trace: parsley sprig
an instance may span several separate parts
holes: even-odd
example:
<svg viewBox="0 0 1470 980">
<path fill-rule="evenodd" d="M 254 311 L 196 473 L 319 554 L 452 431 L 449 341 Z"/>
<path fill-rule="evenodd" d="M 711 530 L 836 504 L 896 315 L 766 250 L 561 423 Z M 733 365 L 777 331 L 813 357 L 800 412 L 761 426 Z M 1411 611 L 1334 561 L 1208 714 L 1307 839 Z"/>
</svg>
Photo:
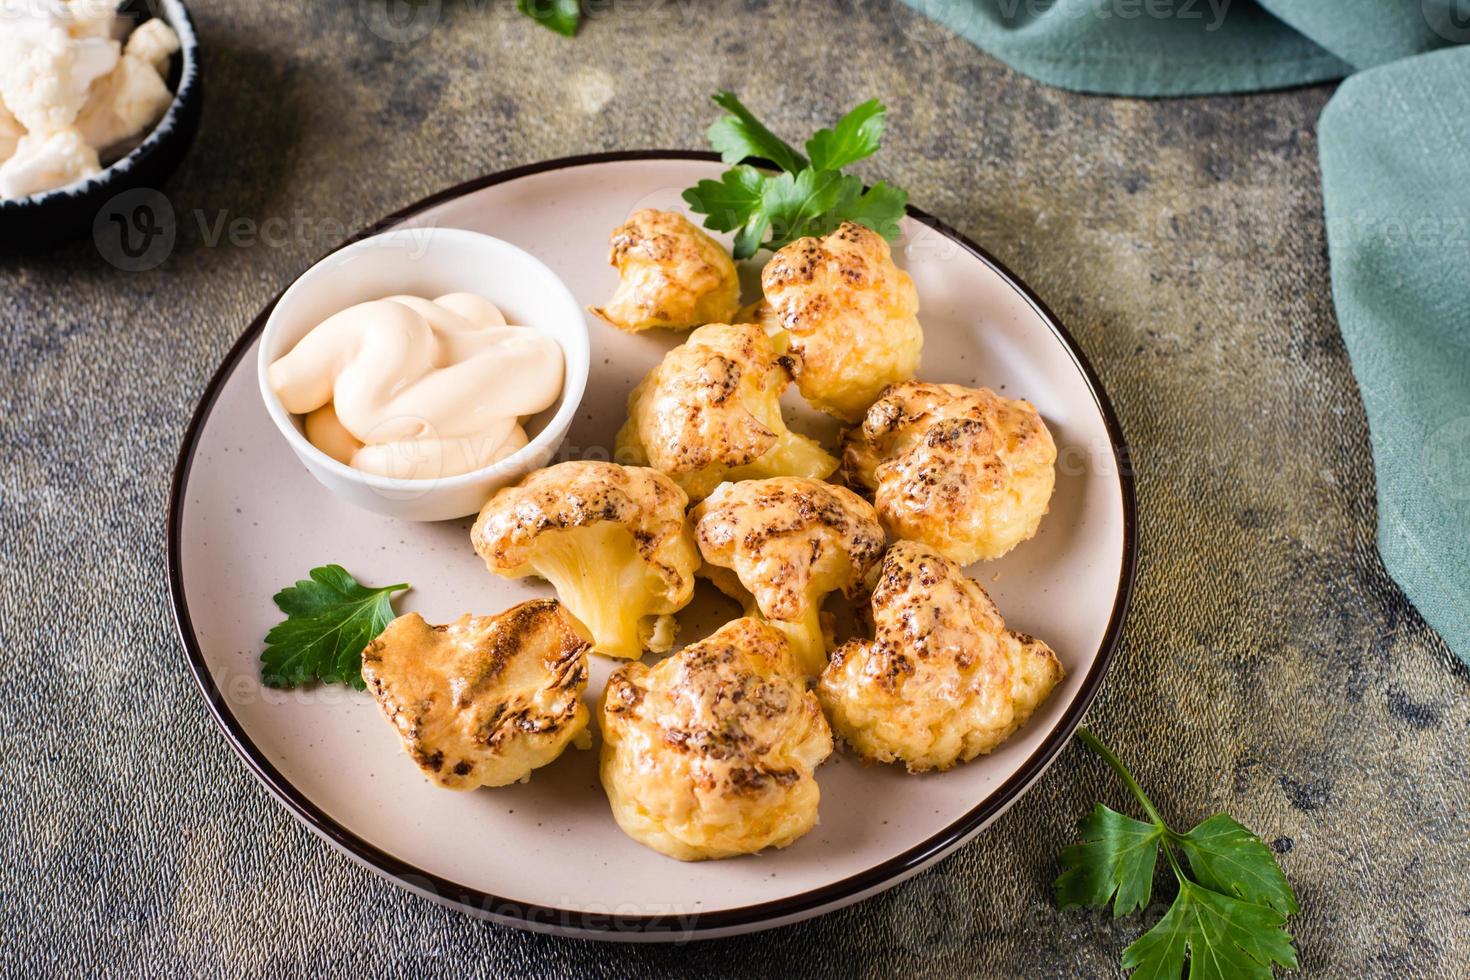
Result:
<svg viewBox="0 0 1470 980">
<path fill-rule="evenodd" d="M 273 601 L 288 617 L 266 633 L 266 646 L 260 657 L 262 680 L 268 687 L 293 688 L 315 682 L 344 683 L 361 690 L 366 686 L 361 674 L 361 653 L 395 616 L 391 603 L 391 594 L 411 588 L 405 583 L 378 588 L 364 587 L 339 565 L 332 564 L 311 569 L 308 578 L 278 592 Z"/>
<path fill-rule="evenodd" d="M 821 129 L 805 143 L 805 156 L 768 129 L 729 91 L 715 93 L 712 100 L 727 112 L 710 126 L 706 136 L 730 168 L 717 180 L 705 179 L 682 193 L 694 212 L 706 215 L 704 226 L 716 231 L 735 231 L 734 257 L 746 259 L 763 247 L 774 251 L 799 238 L 827 234 L 845 220 L 865 225 L 891 241 L 897 238 L 908 197 L 906 191 L 882 181 L 865 190 L 859 176 L 841 173 L 842 169 L 873 154 L 881 147 L 886 109 L 877 99 L 862 103 L 842 117 L 832 128 Z M 767 160 L 781 169 L 779 173 L 766 173 L 746 161 L 753 159 Z"/>
<path fill-rule="evenodd" d="M 517 0 L 517 9 L 524 15 L 531 18 L 543 26 L 567 37 L 575 37 L 583 19 L 582 0 Z"/>
<path fill-rule="evenodd" d="M 1137 980 L 1180 977 L 1188 957 L 1190 980 L 1245 978 L 1270 980 L 1273 963 L 1294 970 L 1297 964 L 1291 936 L 1285 931 L 1286 918 L 1298 911 L 1297 899 L 1266 844 L 1227 814 L 1216 814 L 1182 835 L 1170 828 L 1124 764 L 1092 732 L 1080 727 L 1077 737 L 1115 771 L 1141 805 L 1149 820 L 1140 821 L 1100 804 L 1080 824 L 1081 841 L 1062 850 L 1063 872 L 1054 885 L 1058 906 L 1112 907 L 1115 918 L 1148 906 L 1158 855 L 1161 849 L 1178 883 L 1178 892 L 1165 917 L 1124 951 L 1122 965 Z"/>
</svg>

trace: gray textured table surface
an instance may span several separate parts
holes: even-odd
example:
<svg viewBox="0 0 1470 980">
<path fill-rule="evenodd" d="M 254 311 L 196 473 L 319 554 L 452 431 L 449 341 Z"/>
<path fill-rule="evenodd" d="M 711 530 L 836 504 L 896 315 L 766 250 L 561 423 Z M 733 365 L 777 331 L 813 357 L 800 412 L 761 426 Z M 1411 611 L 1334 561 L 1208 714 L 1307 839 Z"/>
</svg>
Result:
<svg viewBox="0 0 1470 980">
<path fill-rule="evenodd" d="M 1293 927 L 1309 975 L 1464 976 L 1470 969 L 1470 791 L 1466 791 L 1470 679 L 1385 576 L 1372 548 L 1375 511 L 1366 425 L 1331 309 L 1313 128 L 1329 88 L 1247 97 L 1151 102 L 1079 97 L 1038 86 L 890 2 L 603 3 L 575 42 L 518 19 L 507 1 L 452 3 L 418 42 L 383 40 L 364 25 L 365 3 L 270 4 L 200 0 L 195 6 L 207 59 L 206 118 L 194 153 L 167 189 L 180 220 L 176 249 L 160 270 L 128 275 L 103 262 L 89 242 L 31 259 L 0 259 L 0 324 L 7 352 L 0 370 L 0 562 L 6 585 L 0 629 L 8 679 L 0 705 L 0 968 L 13 975 L 150 972 L 254 975 L 694 974 L 1112 976 L 1139 923 L 1054 910 L 1049 894 L 1058 852 L 1094 799 L 1127 805 L 1101 764 L 1073 746 L 1033 790 L 976 842 L 906 886 L 828 917 L 766 935 L 683 948 L 615 947 L 528 935 L 469 919 L 407 895 L 350 863 L 294 822 L 245 771 L 209 718 L 176 645 L 164 586 L 163 513 L 171 462 L 193 403 L 222 355 L 267 299 L 343 234 L 441 187 L 504 167 L 575 152 L 636 147 L 702 147 L 714 88 L 734 86 L 780 130 L 802 134 L 870 95 L 891 105 L 891 135 L 878 165 L 921 205 L 977 239 L 1028 280 L 1071 328 L 1103 377 L 1136 450 L 1142 554 L 1139 587 L 1121 653 L 1090 719 L 1181 823 L 1225 807 L 1274 844 L 1304 906 Z M 269 241 L 213 237 L 221 219 L 267 230 Z"/>
</svg>

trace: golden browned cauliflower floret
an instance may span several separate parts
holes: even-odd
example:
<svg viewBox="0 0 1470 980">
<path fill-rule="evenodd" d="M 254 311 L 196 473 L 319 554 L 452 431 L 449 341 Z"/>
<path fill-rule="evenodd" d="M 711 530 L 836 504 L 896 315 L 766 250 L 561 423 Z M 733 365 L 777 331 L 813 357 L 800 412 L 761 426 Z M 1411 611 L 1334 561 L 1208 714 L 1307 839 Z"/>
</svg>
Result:
<svg viewBox="0 0 1470 980">
<path fill-rule="evenodd" d="M 917 318 L 918 296 L 910 276 L 893 263 L 888 243 L 875 231 L 848 221 L 824 238 L 802 238 L 780 249 L 763 269 L 762 280 L 765 302 L 760 316 L 769 330 L 785 330 L 794 375 L 801 394 L 816 407 L 847 421 L 856 421 L 887 384 L 912 378 L 919 363 L 924 336 Z"/>
<path fill-rule="evenodd" d="M 449 625 L 431 626 L 414 612 L 398 617 L 363 651 L 362 672 L 369 689 L 401 736 L 407 752 L 431 781 L 451 789 L 501 786 L 528 779 L 532 771 L 555 760 L 574 741 L 582 748 L 590 748 L 589 712 L 581 697 L 588 680 L 587 642 L 555 599 L 527 601 L 493 617 L 464 616 Z"/>
<path fill-rule="evenodd" d="M 617 328 L 633 332 L 654 328 L 685 329 L 707 323 L 730 321 L 739 306 L 740 287 L 735 264 L 721 245 L 679 213 L 641 208 L 611 234 L 609 262 L 619 270 L 620 283 L 606 306 L 591 311 Z"/>
<path fill-rule="evenodd" d="M 821 620 L 821 606 L 827 593 L 840 589 L 852 596 L 881 552 L 886 539 L 872 506 L 849 490 L 811 479 L 786 477 L 723 484 L 691 513 L 699 548 L 707 565 L 703 573 L 724 591 L 745 602 L 747 593 L 762 615 L 787 635 L 798 665 L 808 674 L 817 675 L 826 663 L 826 645 Z"/>
<path fill-rule="evenodd" d="M 1039 413 L 1028 401 L 1007 399 L 989 390 L 946 384 L 910 382 L 892 385 L 868 411 L 861 426 L 845 433 L 843 467 L 847 483 L 871 493 L 885 528 L 897 538 L 921 541 L 962 564 L 998 557 L 1035 534 L 1042 516 L 1047 512 L 1054 485 L 1055 444 Z"/>
<path fill-rule="evenodd" d="M 818 703 L 792 664 L 790 651 L 781 633 L 761 621 L 743 617 L 651 668 L 639 662 L 620 667 L 607 682 L 600 708 L 602 781 L 618 823 L 629 836 L 659 852 L 683 860 L 722 858 L 790 845 L 816 824 L 820 791 L 812 772 L 832 752 L 832 735 Z"/>
<path fill-rule="evenodd" d="M 492 572 L 511 579 L 537 574 L 551 583 L 570 612 L 586 626 L 593 638 L 593 651 L 616 657 L 639 658 L 646 649 L 662 652 L 672 648 L 675 625 L 672 615 L 690 602 L 699 558 L 685 514 L 687 497 L 669 478 L 653 469 L 602 462 L 572 461 L 533 472 L 515 487 L 504 488 L 485 504 L 470 534 L 474 546 Z"/>
<path fill-rule="evenodd" d="M 838 462 L 811 439 L 787 430 L 778 400 L 790 381 L 773 343 L 760 326 L 749 324 L 708 324 L 692 332 L 684 344 L 671 350 L 631 393 L 628 403 L 629 418 L 617 435 L 616 450 L 618 459 L 639 465 L 649 465 L 669 475 L 695 501 L 705 498 L 722 481 L 789 475 L 825 478 L 835 470 Z"/>
<path fill-rule="evenodd" d="M 868 761 L 903 761 L 911 772 L 948 768 L 993 750 L 1025 722 L 1065 674 L 1058 660 L 1046 643 L 1008 629 L 987 593 L 954 562 L 923 544 L 901 540 L 890 548 L 880 564 L 871 600 L 875 639 L 849 641 L 836 649 L 816 688 L 836 732 Z"/>
</svg>

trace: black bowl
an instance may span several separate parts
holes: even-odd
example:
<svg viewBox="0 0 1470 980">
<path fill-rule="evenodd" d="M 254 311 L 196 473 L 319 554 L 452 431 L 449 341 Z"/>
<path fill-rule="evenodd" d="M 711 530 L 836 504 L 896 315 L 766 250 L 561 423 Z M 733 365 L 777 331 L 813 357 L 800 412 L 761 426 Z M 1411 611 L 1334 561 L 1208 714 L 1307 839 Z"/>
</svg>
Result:
<svg viewBox="0 0 1470 980">
<path fill-rule="evenodd" d="M 202 87 L 198 40 L 192 18 L 181 0 L 131 0 L 122 4 L 120 12 L 133 18 L 135 25 L 156 16 L 164 19 L 180 37 L 180 51 L 175 55 L 166 82 L 175 95 L 168 111 L 138 147 L 94 176 L 67 187 L 26 198 L 0 201 L 0 250 L 31 251 L 53 246 L 92 232 L 95 222 L 104 220 L 115 203 L 127 204 L 131 198 L 121 196 L 156 191 L 181 163 L 198 130 L 202 106 Z"/>
</svg>

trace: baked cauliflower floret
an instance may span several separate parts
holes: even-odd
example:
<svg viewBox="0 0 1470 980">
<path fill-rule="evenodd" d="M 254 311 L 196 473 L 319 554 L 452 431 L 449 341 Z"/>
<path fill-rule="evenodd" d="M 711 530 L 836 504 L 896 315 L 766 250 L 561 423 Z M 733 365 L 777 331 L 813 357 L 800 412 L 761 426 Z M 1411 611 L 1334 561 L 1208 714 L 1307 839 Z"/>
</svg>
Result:
<svg viewBox="0 0 1470 980">
<path fill-rule="evenodd" d="M 852 596 L 883 549 L 885 537 L 872 506 L 849 490 L 811 479 L 786 477 L 724 484 L 692 512 L 696 539 L 709 571 L 704 572 L 718 587 L 742 601 L 749 601 L 789 638 L 797 664 L 810 676 L 821 672 L 826 660 L 826 644 L 821 622 L 821 605 L 827 593 L 839 589 Z"/>
<path fill-rule="evenodd" d="M 693 331 L 684 344 L 671 350 L 631 393 L 628 403 L 629 418 L 616 437 L 617 458 L 640 465 L 649 465 L 669 475 L 695 501 L 705 498 L 722 481 L 789 475 L 825 478 L 835 470 L 838 462 L 811 439 L 787 430 L 778 400 L 790 381 L 773 342 L 760 326 L 749 324 L 708 324 Z"/>
<path fill-rule="evenodd" d="M 1029 402 L 1004 398 L 987 389 L 972 389 L 956 385 L 907 382 L 890 386 L 866 414 L 862 424 L 844 436 L 843 467 L 847 484 L 870 492 L 886 529 L 896 537 L 921 541 L 962 564 L 998 557 L 1035 534 L 1054 489 L 1055 442 L 1037 411 Z"/>
<path fill-rule="evenodd" d="M 539 575 L 551 583 L 570 612 L 584 624 L 593 637 L 593 650 L 609 656 L 638 659 L 646 649 L 662 652 L 671 649 L 676 625 L 671 616 L 690 601 L 699 557 L 684 511 L 688 498 L 670 479 L 655 470 L 603 462 L 573 461 L 536 471 L 516 486 L 503 489 L 486 503 L 471 531 L 472 544 L 493 573 L 509 578 Z"/>
<path fill-rule="evenodd" d="M 848 221 L 823 238 L 802 238 L 780 249 L 763 269 L 762 281 L 765 300 L 760 317 L 768 329 L 785 331 L 796 382 L 802 395 L 815 406 L 846 421 L 856 421 L 887 384 L 912 378 L 919 364 L 923 335 L 917 316 L 919 298 L 910 276 L 893 263 L 888 243 L 875 231 Z"/>
<path fill-rule="evenodd" d="M 650 669 L 640 662 L 622 666 L 608 680 L 600 707 L 602 781 L 618 823 L 629 836 L 659 852 L 683 860 L 722 858 L 790 845 L 816 824 L 820 791 L 812 772 L 833 751 L 831 733 L 817 700 L 796 671 L 783 635 L 764 622 L 742 617 Z"/>
<path fill-rule="evenodd" d="M 581 697 L 588 680 L 587 642 L 555 599 L 527 601 L 493 617 L 464 616 L 449 625 L 430 626 L 415 612 L 398 617 L 364 650 L 362 672 L 369 689 L 403 739 L 405 749 L 431 781 L 451 790 L 504 785 L 528 779 L 532 771 L 555 760 L 571 742 L 590 748 L 589 712 Z"/>
<path fill-rule="evenodd" d="M 611 234 L 609 262 L 619 270 L 620 283 L 606 306 L 591 311 L 617 328 L 633 332 L 654 328 L 683 329 L 732 319 L 739 305 L 740 286 L 735 264 L 721 245 L 679 213 L 640 208 Z"/>
<path fill-rule="evenodd" d="M 853 640 L 836 649 L 816 688 L 835 731 L 867 761 L 903 761 L 911 772 L 946 769 L 991 751 L 1021 727 L 1065 674 L 1051 648 L 1033 637 L 1007 629 L 990 596 L 955 563 L 922 543 L 899 541 L 889 549 L 879 567 L 872 596 L 874 640 Z"/>
</svg>

